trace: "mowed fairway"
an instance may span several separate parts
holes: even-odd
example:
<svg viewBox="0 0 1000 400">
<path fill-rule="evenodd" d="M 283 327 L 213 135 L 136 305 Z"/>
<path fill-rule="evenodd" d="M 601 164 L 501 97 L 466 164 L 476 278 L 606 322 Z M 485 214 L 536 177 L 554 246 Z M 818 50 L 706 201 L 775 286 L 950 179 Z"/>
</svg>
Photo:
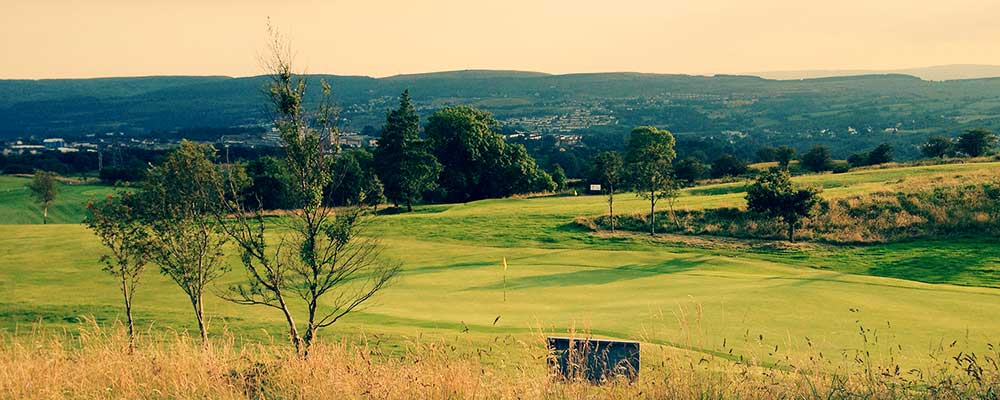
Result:
<svg viewBox="0 0 1000 400">
<path fill-rule="evenodd" d="M 881 347 L 898 346 L 900 359 L 917 361 L 953 341 L 970 350 L 983 349 L 1000 335 L 1000 291 L 997 286 L 1000 258 L 996 238 L 969 238 L 862 247 L 818 247 L 814 250 L 771 251 L 698 248 L 650 241 L 639 235 L 612 237 L 593 234 L 572 224 L 574 216 L 591 216 L 605 212 L 605 197 L 583 196 L 479 201 L 466 204 L 423 206 L 413 213 L 377 217 L 372 232 L 382 235 L 389 255 L 405 264 L 398 282 L 378 297 L 376 302 L 328 331 L 328 337 L 383 333 L 390 347 L 411 336 L 426 335 L 473 344 L 489 344 L 499 337 L 532 338 L 540 332 L 564 334 L 569 329 L 605 336 L 678 346 L 714 354 L 728 354 L 724 344 L 736 352 L 778 360 L 784 355 L 818 351 L 835 354 L 863 347 L 862 328 L 878 334 Z M 101 273 L 96 262 L 103 249 L 81 224 L 27 225 L 37 212 L 21 194 L 11 193 L 23 180 L 3 177 L 4 196 L 0 214 L 9 225 L 0 225 L 0 329 L 21 334 L 36 326 L 54 328 L 72 327 L 88 315 L 105 325 L 119 317 L 119 296 L 113 279 Z M 1000 162 L 864 171 L 838 175 L 805 176 L 797 180 L 826 187 L 825 196 L 838 197 L 905 184 L 1000 173 Z M 135 299 L 139 324 L 154 329 L 194 329 L 187 301 L 178 289 L 151 267 Z M 213 296 L 207 305 L 215 335 L 227 331 L 250 340 L 282 334 L 281 318 L 274 310 L 229 304 Z M 741 183 L 690 188 L 678 202 L 681 207 L 741 206 Z M 631 195 L 621 195 L 615 205 L 624 212 L 644 211 L 647 204 Z M 234 256 L 232 269 L 217 290 L 243 277 Z M 108 188 L 76 186 L 71 193 L 90 194 L 101 195 Z M 82 219 L 82 207 L 61 217 L 64 223 Z M 503 257 L 510 264 L 504 280 Z"/>
</svg>

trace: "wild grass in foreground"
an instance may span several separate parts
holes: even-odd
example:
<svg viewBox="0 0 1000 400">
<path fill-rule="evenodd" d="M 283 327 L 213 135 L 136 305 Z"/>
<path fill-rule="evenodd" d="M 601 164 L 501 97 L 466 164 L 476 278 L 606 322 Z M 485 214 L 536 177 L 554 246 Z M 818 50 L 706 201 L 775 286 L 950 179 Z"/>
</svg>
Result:
<svg viewBox="0 0 1000 400">
<path fill-rule="evenodd" d="M 556 379 L 545 367 L 546 354 L 542 340 L 510 343 L 525 350 L 509 352 L 499 345 L 469 350 L 442 340 L 411 339 L 402 353 L 384 353 L 370 341 L 320 343 L 308 359 L 299 358 L 289 346 L 266 343 L 237 345 L 232 337 L 215 338 L 207 349 L 197 339 L 184 334 L 148 334 L 140 337 L 134 352 L 129 352 L 127 334 L 122 326 L 104 329 L 88 323 L 74 336 L 42 333 L 0 338 L 0 398 L 277 398 L 304 399 L 363 398 L 409 399 L 418 398 L 472 398 L 495 399 L 536 398 L 599 398 L 622 399 L 645 398 L 862 399 L 877 398 L 996 399 L 1000 394 L 1000 369 L 996 350 L 981 355 L 967 354 L 947 345 L 933 364 L 924 368 L 907 370 L 895 364 L 891 345 L 878 343 L 877 335 L 861 327 L 859 349 L 836 356 L 817 353 L 768 366 L 755 362 L 756 355 L 710 354 L 689 352 L 670 347 L 644 344 L 641 377 L 635 384 L 618 381 L 602 385 Z M 779 351 L 761 339 L 761 351 Z"/>
</svg>

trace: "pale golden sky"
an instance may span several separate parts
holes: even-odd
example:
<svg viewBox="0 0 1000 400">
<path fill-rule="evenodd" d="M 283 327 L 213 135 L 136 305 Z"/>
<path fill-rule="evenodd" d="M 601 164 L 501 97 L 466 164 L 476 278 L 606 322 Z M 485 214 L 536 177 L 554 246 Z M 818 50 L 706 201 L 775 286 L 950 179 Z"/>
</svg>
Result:
<svg viewBox="0 0 1000 400">
<path fill-rule="evenodd" d="M 1000 0 L 657 0 L 409 0 L 170 0 L 0 0 L 0 78 L 33 78 L 163 75 L 258 75 L 261 71 L 256 58 L 264 46 L 267 17 L 293 41 L 298 66 L 310 72 L 377 76 L 458 69 L 514 69 L 556 73 L 610 71 L 705 74 L 797 69 L 886 69 L 947 64 L 1000 64 Z"/>
</svg>

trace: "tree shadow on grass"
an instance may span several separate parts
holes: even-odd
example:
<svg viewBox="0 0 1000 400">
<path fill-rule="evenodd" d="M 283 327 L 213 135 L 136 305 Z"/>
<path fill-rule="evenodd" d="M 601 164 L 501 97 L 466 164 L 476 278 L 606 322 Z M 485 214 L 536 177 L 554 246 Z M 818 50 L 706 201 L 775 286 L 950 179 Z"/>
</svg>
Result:
<svg viewBox="0 0 1000 400">
<path fill-rule="evenodd" d="M 876 260 L 868 271 L 869 275 L 910 280 L 928 283 L 937 283 L 984 286 L 997 286 L 1000 282 L 1000 265 L 983 254 L 976 252 L 933 252 L 911 257 L 901 258 L 893 260 Z"/>
<path fill-rule="evenodd" d="M 672 259 L 654 265 L 631 264 L 613 267 L 569 266 L 586 269 L 570 272 L 517 278 L 507 280 L 506 289 L 520 289 L 538 287 L 563 287 L 589 285 L 600 285 L 623 281 L 645 278 L 658 275 L 671 274 L 690 270 L 704 263 L 704 257 L 694 256 L 682 258 Z M 503 281 L 484 286 L 472 287 L 465 290 L 497 290 L 505 287 Z"/>
<path fill-rule="evenodd" d="M 37 323 L 58 324 L 76 324 L 81 322 L 86 318 L 93 318 L 95 322 L 104 323 L 112 321 L 117 317 L 120 310 L 111 306 L 89 305 L 43 305 L 20 303 L 0 303 L 0 325 L 14 325 L 19 324 L 28 325 Z"/>
</svg>

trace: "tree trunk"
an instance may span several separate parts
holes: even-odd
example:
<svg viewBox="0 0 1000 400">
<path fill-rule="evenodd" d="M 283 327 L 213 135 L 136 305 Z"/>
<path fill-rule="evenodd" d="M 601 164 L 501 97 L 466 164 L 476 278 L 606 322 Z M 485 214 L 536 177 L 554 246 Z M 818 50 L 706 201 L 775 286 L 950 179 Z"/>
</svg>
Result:
<svg viewBox="0 0 1000 400">
<path fill-rule="evenodd" d="M 135 337 L 130 294 L 127 282 L 127 278 L 123 269 L 121 279 L 122 279 L 121 286 L 123 296 L 126 316 L 129 341 L 128 345 L 130 354 L 134 351 Z"/>
<path fill-rule="evenodd" d="M 203 312 L 203 302 L 201 294 L 197 294 L 191 298 L 198 325 L 200 336 L 204 347 L 208 347 L 208 341 L 207 328 L 205 324 Z"/>
<path fill-rule="evenodd" d="M 407 212 L 412 212 L 412 206 L 411 201 L 408 197 L 406 201 Z"/>
<path fill-rule="evenodd" d="M 295 347 L 296 354 L 301 354 L 302 350 L 302 340 L 297 330 L 293 317 L 284 300 L 282 295 L 277 294 L 279 304 L 288 324 L 289 328 L 290 339 Z"/>
<path fill-rule="evenodd" d="M 651 192 L 650 205 L 651 203 L 650 220 L 650 235 L 655 237 L 655 192 Z"/>
<path fill-rule="evenodd" d="M 317 305 L 316 295 L 313 295 L 308 306 L 308 317 L 306 331 L 303 340 L 302 347 L 303 345 L 302 355 L 303 359 L 308 359 L 312 344 L 316 337 L 317 327 L 315 321 Z"/>
<path fill-rule="evenodd" d="M 304 337 L 303 342 L 303 348 L 302 355 L 303 359 L 308 359 L 312 344 L 315 339 L 316 331 L 317 329 L 314 325 L 310 324 Z"/>
<path fill-rule="evenodd" d="M 794 222 L 790 222 L 788 228 L 788 239 L 790 242 L 794 242 L 794 227 L 795 223 Z"/>
<path fill-rule="evenodd" d="M 614 191 L 613 186 L 609 185 L 610 189 L 609 198 L 609 212 L 610 216 L 611 232 L 615 234 L 615 218 L 613 205 L 614 201 Z"/>
</svg>

